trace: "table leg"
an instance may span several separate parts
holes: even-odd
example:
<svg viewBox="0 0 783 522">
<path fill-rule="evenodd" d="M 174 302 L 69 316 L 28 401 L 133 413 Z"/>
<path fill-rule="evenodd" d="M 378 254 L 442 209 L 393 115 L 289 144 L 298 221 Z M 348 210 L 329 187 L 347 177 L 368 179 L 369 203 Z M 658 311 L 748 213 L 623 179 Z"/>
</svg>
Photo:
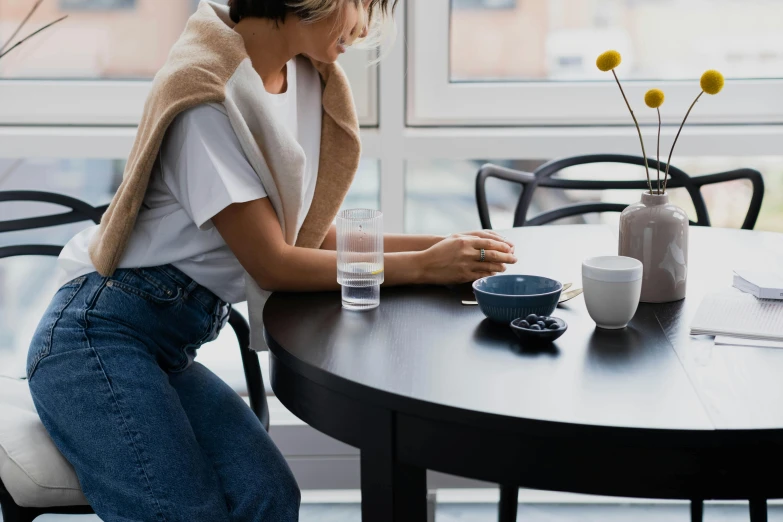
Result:
<svg viewBox="0 0 783 522">
<path fill-rule="evenodd" d="M 395 439 L 393 414 L 385 412 L 375 412 L 364 419 L 365 432 L 360 452 L 362 503 L 362 522 L 427 522 L 427 503 L 426 470 L 397 461 L 395 454 Z"/>
<path fill-rule="evenodd" d="M 767 522 L 767 504 L 766 499 L 751 499 L 749 503 L 750 517 L 750 522 Z"/>
<path fill-rule="evenodd" d="M 427 504 L 426 473 L 424 469 L 414 467 L 374 455 L 368 455 L 363 449 L 361 456 L 362 521 L 367 522 L 427 522 Z"/>
<path fill-rule="evenodd" d="M 691 518 L 691 522 L 703 522 L 703 508 L 704 504 L 703 500 L 692 500 L 690 506 Z"/>
<path fill-rule="evenodd" d="M 500 487 L 500 497 L 498 518 L 499 522 L 516 522 L 517 518 L 518 500 L 518 496 L 519 490 L 518 486 L 502 485 Z"/>
</svg>

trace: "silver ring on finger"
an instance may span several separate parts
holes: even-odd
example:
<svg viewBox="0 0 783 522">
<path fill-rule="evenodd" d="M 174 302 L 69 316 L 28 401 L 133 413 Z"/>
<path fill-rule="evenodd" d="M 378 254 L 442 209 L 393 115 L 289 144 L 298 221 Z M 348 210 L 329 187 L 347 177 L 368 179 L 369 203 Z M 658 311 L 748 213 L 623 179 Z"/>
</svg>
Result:
<svg viewBox="0 0 783 522">
<path fill-rule="evenodd" d="M 483 263 L 486 259 L 486 255 L 485 250 L 486 249 L 482 248 L 480 250 L 480 257 L 479 261 Z"/>
</svg>

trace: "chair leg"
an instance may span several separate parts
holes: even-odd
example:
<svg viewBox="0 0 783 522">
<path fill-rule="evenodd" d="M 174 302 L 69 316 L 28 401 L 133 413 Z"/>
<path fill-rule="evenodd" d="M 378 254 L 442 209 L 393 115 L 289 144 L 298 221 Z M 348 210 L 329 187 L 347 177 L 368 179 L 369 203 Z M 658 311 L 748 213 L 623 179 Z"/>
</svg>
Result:
<svg viewBox="0 0 783 522">
<path fill-rule="evenodd" d="M 750 517 L 750 522 L 767 522 L 767 504 L 766 499 L 751 499 L 749 503 Z"/>
<path fill-rule="evenodd" d="M 703 516 L 704 500 L 692 500 L 690 506 L 691 518 L 691 522 L 703 522 Z"/>
<path fill-rule="evenodd" d="M 501 485 L 500 488 L 500 497 L 498 522 L 516 522 L 517 518 L 518 498 L 518 492 L 519 488 L 517 486 Z"/>
</svg>

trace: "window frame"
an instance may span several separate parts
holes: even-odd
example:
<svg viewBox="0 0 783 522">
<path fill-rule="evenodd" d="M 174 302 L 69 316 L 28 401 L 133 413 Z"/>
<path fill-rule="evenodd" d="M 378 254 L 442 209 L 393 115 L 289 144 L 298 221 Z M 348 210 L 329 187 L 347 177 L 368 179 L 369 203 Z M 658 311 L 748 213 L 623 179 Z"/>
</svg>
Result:
<svg viewBox="0 0 783 522">
<path fill-rule="evenodd" d="M 452 82 L 450 74 L 450 36 L 451 0 L 428 0 L 424 2 L 410 2 L 407 17 L 408 36 L 411 43 L 408 50 L 409 70 L 407 121 L 410 126 L 565 126 L 628 125 L 631 120 L 615 83 L 610 81 L 505 82 Z M 776 93 L 783 91 L 783 79 L 757 80 L 729 80 L 719 99 L 712 103 L 703 100 L 689 118 L 689 124 L 734 125 L 783 123 L 783 100 Z M 663 113 L 664 123 L 676 126 L 699 91 L 698 81 L 628 81 L 622 83 L 629 100 L 642 101 L 645 91 L 654 87 L 663 89 L 667 96 L 667 106 L 673 110 Z M 643 103 L 631 103 L 638 108 L 636 116 L 642 124 L 657 124 L 657 114 L 651 110 L 642 110 Z"/>
<path fill-rule="evenodd" d="M 92 80 L 9 79 L 0 81 L 0 100 L 13 100 L 13 104 L 0 102 L 0 126 L 137 126 L 152 84 L 152 80 Z M 375 55 L 373 51 L 353 51 L 341 57 L 341 62 L 352 84 L 360 125 L 373 127 L 378 125 L 378 66 L 366 66 Z"/>
</svg>

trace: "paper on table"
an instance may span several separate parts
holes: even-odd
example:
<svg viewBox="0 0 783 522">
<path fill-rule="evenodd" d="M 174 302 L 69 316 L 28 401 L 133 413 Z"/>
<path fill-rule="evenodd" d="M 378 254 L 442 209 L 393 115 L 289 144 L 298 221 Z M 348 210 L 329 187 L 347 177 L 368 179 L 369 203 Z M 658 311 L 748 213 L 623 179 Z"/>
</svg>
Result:
<svg viewBox="0 0 783 522">
<path fill-rule="evenodd" d="M 783 342 L 762 340 L 758 340 L 724 336 L 716 336 L 714 341 L 715 345 L 746 346 L 753 347 L 776 348 L 783 348 Z"/>
<path fill-rule="evenodd" d="M 704 298 L 691 325 L 691 335 L 719 335 L 751 339 L 777 341 L 783 341 L 783 301 L 761 300 L 735 289 L 709 295 Z"/>
</svg>

